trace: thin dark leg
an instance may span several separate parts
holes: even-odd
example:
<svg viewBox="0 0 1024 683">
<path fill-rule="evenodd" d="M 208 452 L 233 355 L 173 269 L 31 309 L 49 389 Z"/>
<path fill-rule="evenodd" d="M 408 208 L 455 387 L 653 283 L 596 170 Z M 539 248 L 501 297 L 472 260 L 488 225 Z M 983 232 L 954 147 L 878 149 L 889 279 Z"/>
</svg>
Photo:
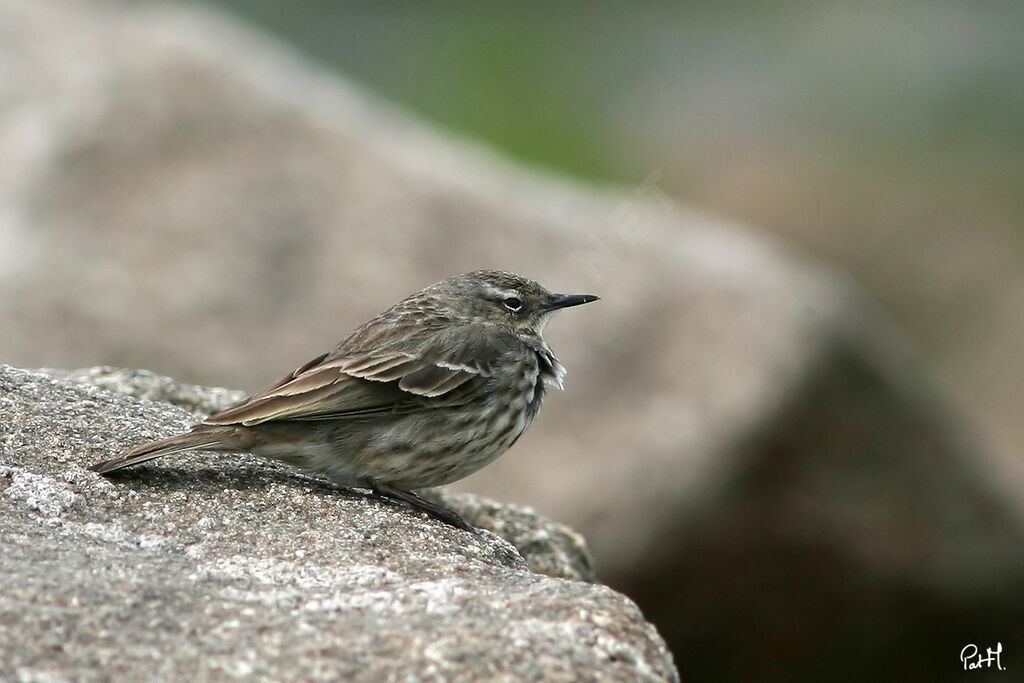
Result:
<svg viewBox="0 0 1024 683">
<path fill-rule="evenodd" d="M 373 486 L 374 492 L 380 495 L 399 500 L 424 511 L 439 520 L 457 528 L 476 533 L 476 530 L 452 510 L 424 499 L 413 492 L 403 490 L 384 484 L 377 484 Z"/>
</svg>

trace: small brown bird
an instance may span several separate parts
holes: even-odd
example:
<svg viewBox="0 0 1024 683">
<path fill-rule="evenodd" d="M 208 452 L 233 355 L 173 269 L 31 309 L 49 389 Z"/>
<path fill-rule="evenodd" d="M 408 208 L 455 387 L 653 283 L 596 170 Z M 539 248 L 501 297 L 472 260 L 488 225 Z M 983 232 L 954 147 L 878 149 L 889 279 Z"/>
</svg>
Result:
<svg viewBox="0 0 1024 683">
<path fill-rule="evenodd" d="M 196 450 L 252 453 L 323 474 L 341 486 L 366 488 L 413 505 L 456 527 L 473 530 L 457 513 L 417 496 L 410 489 L 438 486 L 459 480 L 487 465 L 507 450 L 533 421 L 548 387 L 561 388 L 565 370 L 540 334 L 554 311 L 598 300 L 598 296 L 553 294 L 537 283 L 512 273 L 477 271 L 438 282 L 406 298 L 359 327 L 333 350 L 314 358 L 268 388 L 194 426 L 190 432 L 138 446 L 113 459 L 92 465 L 91 469 L 103 474 L 177 452 Z"/>
</svg>

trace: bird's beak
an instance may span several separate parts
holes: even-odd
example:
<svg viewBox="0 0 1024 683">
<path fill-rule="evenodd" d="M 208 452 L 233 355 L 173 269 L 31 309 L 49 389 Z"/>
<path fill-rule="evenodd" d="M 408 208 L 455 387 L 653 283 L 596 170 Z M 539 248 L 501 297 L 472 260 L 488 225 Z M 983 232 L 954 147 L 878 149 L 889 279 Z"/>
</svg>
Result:
<svg viewBox="0 0 1024 683">
<path fill-rule="evenodd" d="M 580 305 L 599 300 L 599 296 L 588 294 L 552 294 L 546 308 L 551 311 L 563 308 Z"/>
</svg>

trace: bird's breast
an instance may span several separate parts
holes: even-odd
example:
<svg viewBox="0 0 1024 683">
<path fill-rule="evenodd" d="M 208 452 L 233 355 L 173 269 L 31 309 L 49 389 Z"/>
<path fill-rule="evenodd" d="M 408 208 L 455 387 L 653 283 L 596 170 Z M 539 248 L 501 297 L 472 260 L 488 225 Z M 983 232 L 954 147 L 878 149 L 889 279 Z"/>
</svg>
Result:
<svg viewBox="0 0 1024 683">
<path fill-rule="evenodd" d="M 542 339 L 531 345 L 531 363 L 528 363 L 523 374 L 523 389 L 528 398 L 525 409 L 528 414 L 528 419 L 532 420 L 538 411 L 547 390 L 550 387 L 562 389 L 565 369 L 551 350 Z"/>
</svg>

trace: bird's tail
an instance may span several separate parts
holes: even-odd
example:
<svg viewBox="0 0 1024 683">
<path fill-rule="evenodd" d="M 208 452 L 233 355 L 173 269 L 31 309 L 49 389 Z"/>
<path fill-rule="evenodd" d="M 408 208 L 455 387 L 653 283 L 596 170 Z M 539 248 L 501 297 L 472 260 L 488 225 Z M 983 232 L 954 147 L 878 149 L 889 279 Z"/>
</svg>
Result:
<svg viewBox="0 0 1024 683">
<path fill-rule="evenodd" d="M 226 436 L 223 432 L 199 429 L 191 432 L 140 445 L 125 452 L 114 458 L 93 464 L 88 468 L 102 474 L 149 461 L 162 456 L 179 452 L 204 449 L 219 450 L 224 450 L 227 440 Z"/>
</svg>

